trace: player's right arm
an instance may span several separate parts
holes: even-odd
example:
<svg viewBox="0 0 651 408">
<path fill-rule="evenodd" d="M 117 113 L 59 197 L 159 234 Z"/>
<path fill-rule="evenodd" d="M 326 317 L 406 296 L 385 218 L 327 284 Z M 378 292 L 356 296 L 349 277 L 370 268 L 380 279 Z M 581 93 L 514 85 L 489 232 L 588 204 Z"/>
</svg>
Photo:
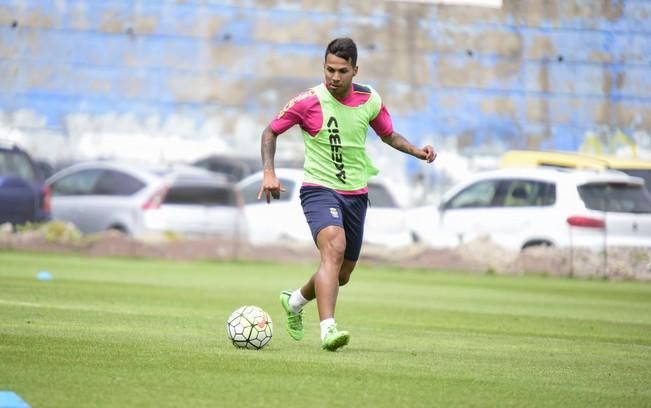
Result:
<svg viewBox="0 0 651 408">
<path fill-rule="evenodd" d="M 285 106 L 269 125 L 263 130 L 261 138 L 261 151 L 263 170 L 263 178 L 260 190 L 257 198 L 259 200 L 264 196 L 269 204 L 272 198 L 280 199 L 280 193 L 286 191 L 278 179 L 275 173 L 274 160 L 276 149 L 276 142 L 278 135 L 283 133 L 293 126 L 298 125 L 305 129 L 307 128 L 309 133 L 314 124 L 314 114 L 310 114 L 318 100 L 312 91 L 308 90 L 289 101 Z M 320 121 L 317 126 L 320 128 Z"/>
<path fill-rule="evenodd" d="M 275 200 L 280 198 L 280 192 L 284 192 L 285 190 L 275 174 L 274 161 L 276 146 L 277 135 L 272 131 L 271 126 L 267 126 L 262 132 L 261 141 L 261 151 L 263 170 L 263 178 L 260 190 L 257 198 L 260 200 L 264 194 L 266 198 L 267 203 L 270 203 L 272 196 Z"/>
</svg>

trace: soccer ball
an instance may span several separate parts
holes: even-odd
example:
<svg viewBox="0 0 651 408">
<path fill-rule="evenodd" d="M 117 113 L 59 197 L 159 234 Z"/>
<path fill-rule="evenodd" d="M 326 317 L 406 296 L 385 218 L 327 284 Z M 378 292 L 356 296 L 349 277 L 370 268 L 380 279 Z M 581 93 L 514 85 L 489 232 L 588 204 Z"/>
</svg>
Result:
<svg viewBox="0 0 651 408">
<path fill-rule="evenodd" d="M 247 305 L 239 308 L 232 313 L 228 319 L 226 326 L 228 337 L 236 347 L 259 350 L 266 346 L 272 338 L 273 326 L 270 316 L 263 310 L 256 306 Z"/>
</svg>

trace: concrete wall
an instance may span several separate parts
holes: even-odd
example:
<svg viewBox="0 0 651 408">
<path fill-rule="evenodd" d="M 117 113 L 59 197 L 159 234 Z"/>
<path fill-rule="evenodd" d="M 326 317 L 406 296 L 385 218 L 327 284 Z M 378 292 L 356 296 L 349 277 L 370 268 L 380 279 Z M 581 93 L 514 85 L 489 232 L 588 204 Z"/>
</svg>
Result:
<svg viewBox="0 0 651 408">
<path fill-rule="evenodd" d="M 152 160 L 190 160 L 212 151 L 258 156 L 260 132 L 290 97 L 321 80 L 324 46 L 334 36 L 352 36 L 360 46 L 359 80 L 378 88 L 394 117 L 396 128 L 417 143 L 433 142 L 444 155 L 434 173 L 454 168 L 454 173 L 482 166 L 477 157 L 495 157 L 508 148 L 593 149 L 651 158 L 651 2 L 643 0 L 504 0 L 501 9 L 362 0 L 298 1 L 266 0 L 105 0 L 0 0 L 0 127 L 5 137 L 21 140 L 39 155 L 48 158 L 107 156 L 141 156 L 140 149 Z M 419 163 L 397 156 L 373 140 L 369 145 L 381 168 L 411 175 L 422 168 Z M 290 156 L 302 147 L 296 130 L 281 140 L 279 155 Z"/>
</svg>

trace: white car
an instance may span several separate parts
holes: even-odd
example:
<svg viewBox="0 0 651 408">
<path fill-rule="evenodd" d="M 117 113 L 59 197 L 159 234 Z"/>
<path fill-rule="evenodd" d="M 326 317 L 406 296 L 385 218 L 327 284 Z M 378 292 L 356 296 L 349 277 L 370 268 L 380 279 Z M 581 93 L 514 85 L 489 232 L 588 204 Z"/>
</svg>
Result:
<svg viewBox="0 0 651 408">
<path fill-rule="evenodd" d="M 287 240 L 310 244 L 313 240 L 300 203 L 300 190 L 303 180 L 303 169 L 278 168 L 275 173 L 287 191 L 282 193 L 279 200 L 273 200 L 268 204 L 264 198 L 258 201 L 257 196 L 259 192 L 263 173 L 259 172 L 247 177 L 238 183 L 238 187 L 243 196 L 246 219 L 249 224 L 248 237 L 251 243 L 255 245 L 271 244 L 279 240 Z M 413 242 L 412 235 L 407 222 L 405 210 L 400 207 L 387 183 L 376 179 L 369 181 L 369 205 L 366 218 L 364 238 L 364 243 L 389 247 L 398 247 L 408 245 Z"/>
<path fill-rule="evenodd" d="M 435 247 L 453 247 L 481 237 L 487 237 L 500 246 L 515 250 L 537 245 L 546 245 L 558 247 L 586 247 L 597 249 L 607 246 L 642 247 L 651 247 L 651 196 L 645 188 L 643 180 L 618 171 L 584 171 L 548 168 L 512 168 L 479 173 L 456 186 L 445 194 L 439 206 L 420 207 L 411 210 L 411 219 L 418 221 L 412 227 L 416 235 L 425 243 Z"/>
<path fill-rule="evenodd" d="M 79 163 L 61 170 L 50 177 L 46 182 L 52 192 L 52 219 L 72 222 L 82 233 L 92 233 L 108 230 L 117 230 L 134 235 L 156 232 L 174 232 L 190 235 L 211 235 L 234 239 L 245 239 L 246 225 L 244 218 L 242 200 L 234 184 L 228 183 L 216 175 L 203 169 L 189 166 L 177 166 L 159 168 L 114 161 L 93 161 Z"/>
</svg>

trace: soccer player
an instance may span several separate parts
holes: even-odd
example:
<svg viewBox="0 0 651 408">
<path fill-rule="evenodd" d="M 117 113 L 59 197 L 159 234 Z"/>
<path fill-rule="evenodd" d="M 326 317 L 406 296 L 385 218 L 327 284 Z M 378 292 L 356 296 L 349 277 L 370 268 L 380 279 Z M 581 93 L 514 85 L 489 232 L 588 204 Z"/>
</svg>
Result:
<svg viewBox="0 0 651 408">
<path fill-rule="evenodd" d="M 292 291 L 281 291 L 280 302 L 287 315 L 288 332 L 293 339 L 301 340 L 304 335 L 302 316 L 304 305 L 316 298 L 320 321 L 322 348 L 332 352 L 349 343 L 350 332 L 338 329 L 335 323 L 335 308 L 339 288 L 348 282 L 358 260 L 362 243 L 365 217 L 368 203 L 367 180 L 378 173 L 366 153 L 365 145 L 369 124 L 384 142 L 395 149 L 430 163 L 436 158 L 436 153 L 430 145 L 418 148 L 393 129 L 391 118 L 378 93 L 369 86 L 353 83 L 353 78 L 358 74 L 356 45 L 351 38 L 338 38 L 329 43 L 325 52 L 324 71 L 325 81 L 292 99 L 261 134 L 261 152 L 264 174 L 258 198 L 266 197 L 268 204 L 271 198 L 278 199 L 285 189 L 275 175 L 274 162 L 277 136 L 297 124 L 301 127 L 305 143 L 304 181 L 300 191 L 301 202 L 305 216 L 320 255 L 320 264 L 317 270 L 303 286 Z"/>
</svg>

